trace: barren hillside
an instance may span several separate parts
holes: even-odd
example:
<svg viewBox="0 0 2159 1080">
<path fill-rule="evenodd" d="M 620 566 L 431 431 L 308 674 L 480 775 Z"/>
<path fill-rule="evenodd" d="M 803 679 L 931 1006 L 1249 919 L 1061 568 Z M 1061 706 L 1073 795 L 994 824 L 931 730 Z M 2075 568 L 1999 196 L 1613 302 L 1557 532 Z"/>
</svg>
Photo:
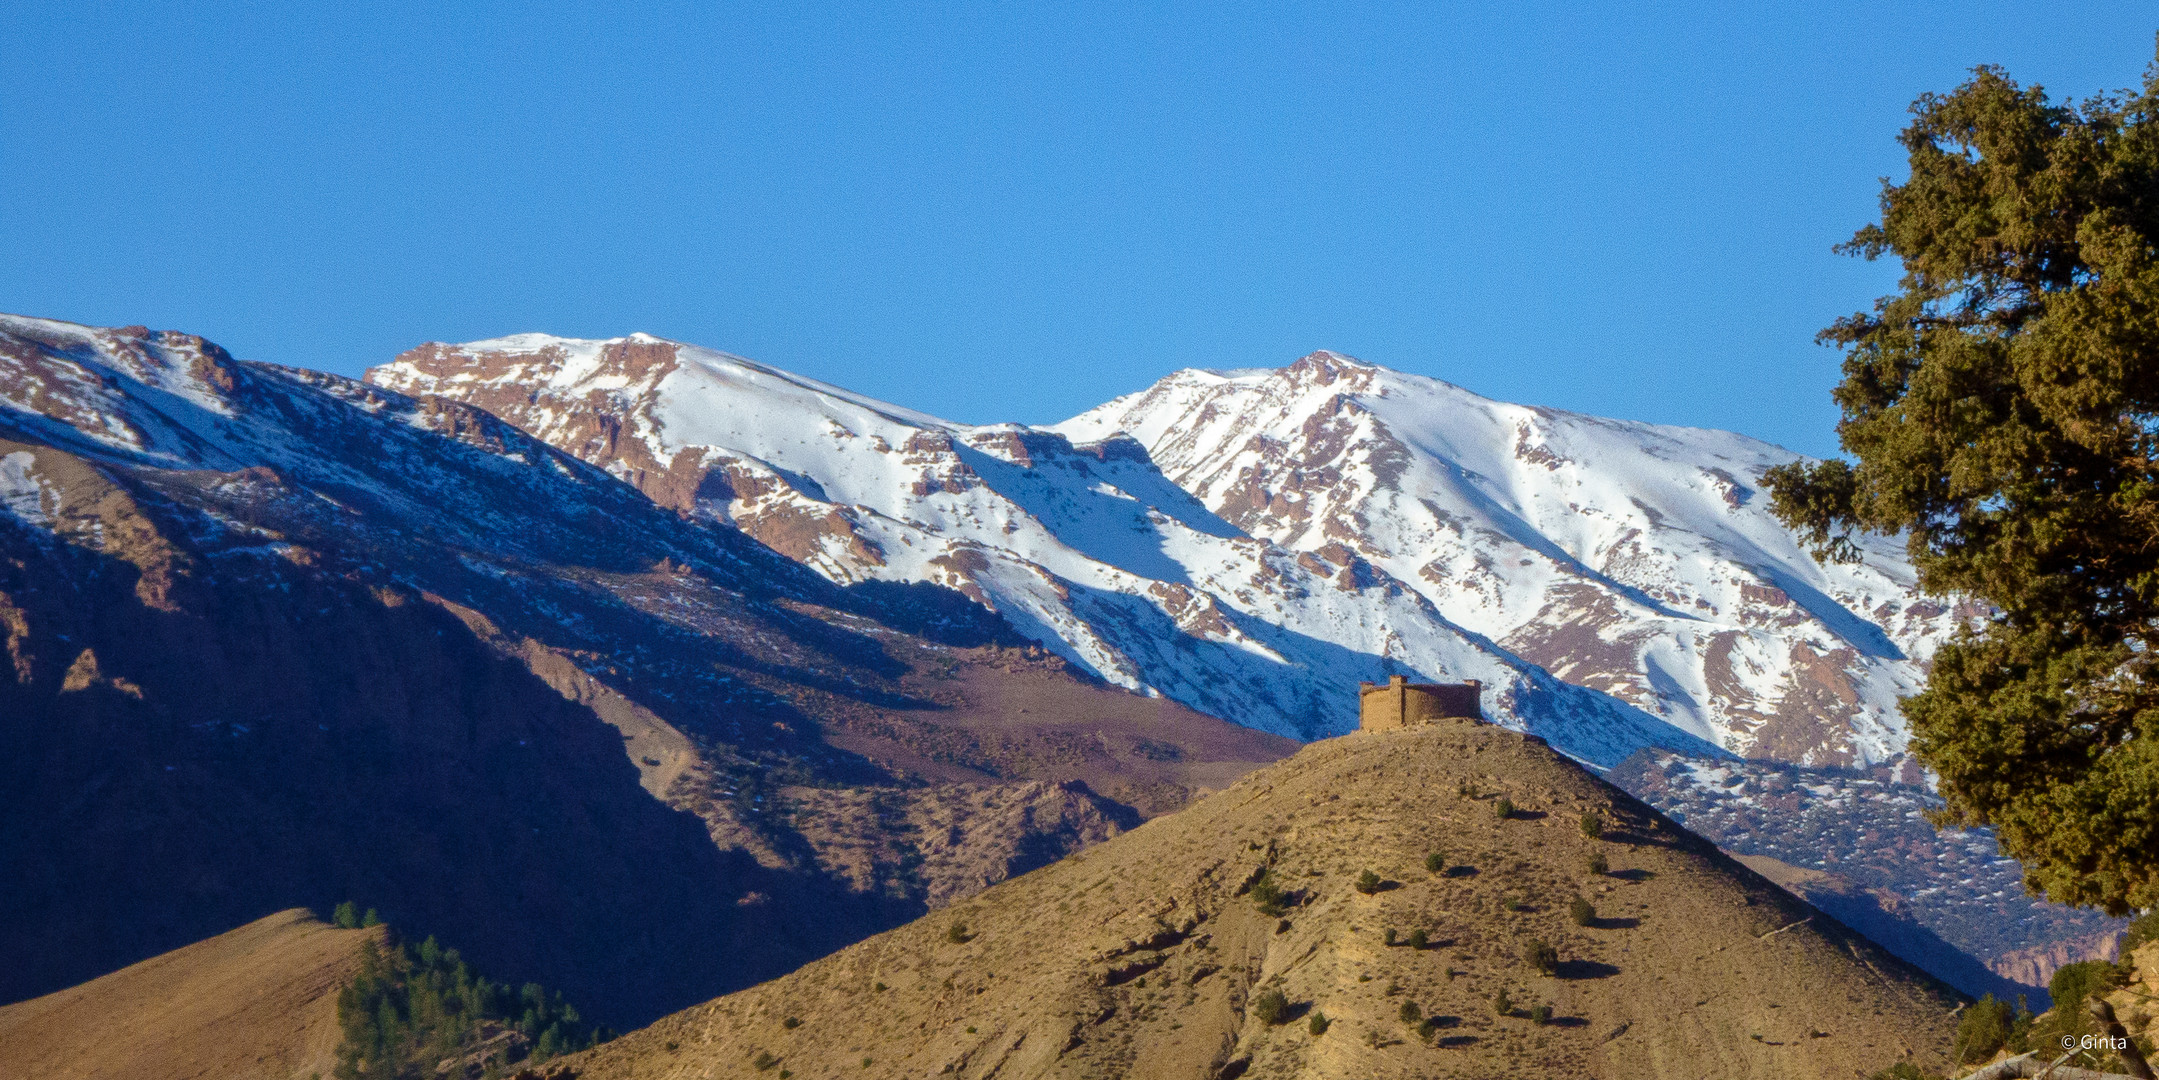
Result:
<svg viewBox="0 0 2159 1080">
<path fill-rule="evenodd" d="M 1492 726 L 1466 723 L 1326 740 L 1167 817 L 773 981 L 671 1016 L 573 1061 L 583 1080 L 748 1076 L 975 1077 L 1855 1077 L 1905 1058 L 1937 1068 L 1946 1050 L 1955 993 L 1820 914 L 1535 740 Z M 1524 959 L 1538 940 L 1556 951 L 1542 973 Z M 1578 895 L 1595 906 L 1585 924 L 1569 908 Z M 1603 823 L 1602 837 L 1586 836 L 1584 813 Z M 1272 887 L 1285 894 L 1277 911 L 1262 910 Z"/>
<path fill-rule="evenodd" d="M 382 929 L 340 930 L 321 922 L 302 908 L 273 914 L 223 934 L 144 961 L 81 985 L 0 1009 L 0 1076 L 30 1080 L 79 1080 L 159 1077 L 174 1080 L 281 1080 L 331 1072 L 338 1038 L 336 992 L 357 972 L 361 942 L 382 937 Z"/>
</svg>

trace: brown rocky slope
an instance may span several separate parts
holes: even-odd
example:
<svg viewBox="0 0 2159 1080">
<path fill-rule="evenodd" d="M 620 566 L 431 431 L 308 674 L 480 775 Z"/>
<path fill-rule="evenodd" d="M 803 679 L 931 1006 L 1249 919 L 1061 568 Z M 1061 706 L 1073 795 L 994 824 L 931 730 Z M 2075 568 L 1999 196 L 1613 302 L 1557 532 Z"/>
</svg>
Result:
<svg viewBox="0 0 2159 1080">
<path fill-rule="evenodd" d="M 340 930 L 323 923 L 301 908 L 273 914 L 228 932 L 54 994 L 0 1008 L 0 1075 L 28 1080 L 87 1080 L 105 1077 L 160 1077 L 172 1080 L 282 1080 L 331 1072 L 339 1039 L 336 994 L 359 971 L 361 943 L 382 938 L 382 929 Z"/>
<path fill-rule="evenodd" d="M 859 943 L 782 978 L 676 1014 L 571 1061 L 582 1080 L 773 1075 L 892 1077 L 1687 1077 L 1864 1075 L 1902 1058 L 1937 1069 L 1945 1055 L 1957 996 L 1529 737 L 1466 721 L 1331 739 L 1102 845 L 988 890 L 937 915 Z M 1525 964 L 1525 948 L 1538 939 L 1557 949 L 1549 975 Z M 1280 915 L 1261 910 L 1262 879 L 1289 893 Z M 1586 926 L 1569 917 L 1578 894 L 1597 909 Z M 1388 931 L 1429 936 L 1425 948 L 1388 943 Z M 1260 1004 L 1278 991 L 1284 1008 L 1272 1025 Z M 1584 835 L 1583 813 L 1606 823 L 1601 839 Z M 1447 871 L 1427 872 L 1430 853 L 1445 852 Z M 1368 892 L 1356 886 L 1366 869 L 1382 879 Z M 1593 853 L 1607 857 L 1608 873 L 1589 873 Z M 1514 1008 L 1499 1016 L 1493 998 L 1504 991 Z"/>
</svg>

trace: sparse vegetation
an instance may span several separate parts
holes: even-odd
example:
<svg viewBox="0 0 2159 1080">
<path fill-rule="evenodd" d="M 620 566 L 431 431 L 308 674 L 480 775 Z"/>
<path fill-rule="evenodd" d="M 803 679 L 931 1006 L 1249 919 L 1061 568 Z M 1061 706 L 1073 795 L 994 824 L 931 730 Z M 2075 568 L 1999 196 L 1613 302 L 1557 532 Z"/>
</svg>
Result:
<svg viewBox="0 0 2159 1080">
<path fill-rule="evenodd" d="M 799 1018 L 793 1016 L 789 1016 L 783 1019 L 782 1024 L 783 1028 L 791 1030 L 800 1026 L 802 1022 Z"/>
<path fill-rule="evenodd" d="M 375 908 L 368 908 L 363 915 L 353 902 L 348 900 L 339 904 L 333 909 L 332 924 L 342 929 L 370 928 L 381 925 L 383 921 Z"/>
<path fill-rule="evenodd" d="M 1312 1036 L 1316 1037 L 1324 1035 L 1331 1026 L 1331 1022 L 1324 1012 L 1315 1010 L 1308 1019 L 1307 1024 L 1308 1033 Z"/>
<path fill-rule="evenodd" d="M 1501 820 L 1507 820 L 1514 816 L 1516 808 L 1509 797 L 1501 796 L 1492 803 L 1492 811 L 1495 817 Z"/>
<path fill-rule="evenodd" d="M 1583 896 L 1577 895 L 1570 901 L 1569 912 L 1570 921 L 1577 926 L 1591 926 L 1595 921 L 1597 916 L 1594 905 Z"/>
<path fill-rule="evenodd" d="M 1587 860 L 1587 870 L 1593 876 L 1603 876 L 1608 874 L 1610 870 L 1608 859 L 1602 851 L 1595 851 L 1590 854 Z"/>
<path fill-rule="evenodd" d="M 1524 962 L 1527 966 L 1541 974 L 1550 975 L 1555 974 L 1559 963 L 1557 951 L 1552 945 L 1541 939 L 1533 938 L 1524 944 L 1522 954 Z"/>
<path fill-rule="evenodd" d="M 1507 1017 L 1513 1014 L 1515 1006 L 1506 989 L 1502 988 L 1495 993 L 1492 1000 L 1492 1005 L 1496 1016 Z"/>
<path fill-rule="evenodd" d="M 1422 950 L 1426 948 L 1430 941 L 1428 933 L 1425 929 L 1419 928 L 1411 931 L 1406 942 L 1409 948 L 1416 950 Z"/>
<path fill-rule="evenodd" d="M 1398 1010 L 1398 1016 L 1401 1022 L 1408 1025 L 1415 1025 L 1421 1020 L 1423 1015 L 1420 1006 L 1413 1001 L 1404 1000 Z"/>
<path fill-rule="evenodd" d="M 434 1074 L 437 1062 L 469 1052 L 493 1031 L 512 1029 L 523 1035 L 527 1048 L 516 1056 L 538 1062 L 592 1045 L 608 1037 L 604 1030 L 587 1027 L 576 1009 L 532 982 L 515 991 L 474 974 L 455 949 L 444 949 L 430 936 L 416 948 L 391 941 L 385 949 L 370 941 L 362 944 L 360 972 L 338 996 L 337 1011 L 341 1037 L 334 1074 L 339 1080 L 400 1080 Z M 510 1063 L 497 1058 L 495 1067 Z"/>
<path fill-rule="evenodd" d="M 1425 857 L 1424 865 L 1427 872 L 1436 875 L 1443 873 L 1447 867 L 1446 855 L 1442 852 L 1432 852 Z"/>
<path fill-rule="evenodd" d="M 1382 878 L 1372 870 L 1366 869 L 1360 873 L 1354 884 L 1354 888 L 1360 893 L 1366 895 L 1371 895 L 1379 891 L 1382 884 Z"/>
<path fill-rule="evenodd" d="M 759 1051 L 752 1060 L 753 1067 L 759 1071 L 769 1071 L 779 1064 L 779 1059 L 767 1051 Z"/>
<path fill-rule="evenodd" d="M 1397 932 L 1392 928 L 1385 928 L 1383 935 L 1383 945 L 1391 947 L 1397 943 Z"/>
<path fill-rule="evenodd" d="M 1541 1003 L 1531 1007 L 1529 1016 L 1532 1022 L 1541 1026 L 1550 1022 L 1553 1014 L 1552 1006 Z"/>
<path fill-rule="evenodd" d="M 1603 817 L 1593 811 L 1584 811 L 1579 817 L 1579 825 L 1582 835 L 1591 839 L 1597 839 L 1602 837 L 1604 829 Z"/>
<path fill-rule="evenodd" d="M 1280 918 L 1285 913 L 1289 905 L 1289 894 L 1276 883 L 1270 870 L 1264 870 L 1250 887 L 1249 895 L 1262 913 Z"/>
<path fill-rule="evenodd" d="M 1959 1064 L 1987 1061 L 2008 1042 L 2014 1020 L 2010 1006 L 1988 994 L 1964 1011 L 1959 1020 L 1954 1045 L 1954 1063 Z"/>
<path fill-rule="evenodd" d="M 1278 989 L 1271 989 L 1263 992 L 1253 999 L 1250 1009 L 1251 1015 L 1265 1025 L 1273 1026 L 1282 1022 L 1287 1016 L 1289 1009 L 1289 1003 L 1284 993 Z"/>
<path fill-rule="evenodd" d="M 1499 904 L 1503 910 L 1509 912 L 1515 912 L 1522 909 L 1522 902 L 1519 897 L 1509 894 L 1502 897 Z"/>
<path fill-rule="evenodd" d="M 948 942 L 957 944 L 969 942 L 972 938 L 966 924 L 960 921 L 954 921 L 948 928 L 945 937 Z"/>
<path fill-rule="evenodd" d="M 2127 962 L 2136 949 L 2154 940 L 2159 940 L 2159 909 L 2138 917 L 2126 928 L 2120 940 L 2117 955 L 2123 962 Z"/>
</svg>

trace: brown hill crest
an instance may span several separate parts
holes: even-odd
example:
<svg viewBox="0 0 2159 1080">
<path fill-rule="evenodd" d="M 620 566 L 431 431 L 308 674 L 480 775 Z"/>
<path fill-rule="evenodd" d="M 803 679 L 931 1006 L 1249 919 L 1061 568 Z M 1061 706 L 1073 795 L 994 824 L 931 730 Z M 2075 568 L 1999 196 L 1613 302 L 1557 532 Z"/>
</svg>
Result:
<svg viewBox="0 0 2159 1080">
<path fill-rule="evenodd" d="M 583 1079 L 788 1074 L 804 1077 L 1687 1077 L 1864 1075 L 1900 1059 L 1940 1066 L 1957 996 L 1531 738 L 1469 721 L 1362 733 L 1316 744 L 1178 812 L 775 980 L 671 1016 L 572 1061 Z"/>
</svg>

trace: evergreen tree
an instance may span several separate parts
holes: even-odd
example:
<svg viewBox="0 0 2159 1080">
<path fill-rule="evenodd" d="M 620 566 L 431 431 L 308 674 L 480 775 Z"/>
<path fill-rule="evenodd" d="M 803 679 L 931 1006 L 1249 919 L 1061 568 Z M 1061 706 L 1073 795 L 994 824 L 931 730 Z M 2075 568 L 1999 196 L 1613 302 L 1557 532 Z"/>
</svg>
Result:
<svg viewBox="0 0 2159 1080">
<path fill-rule="evenodd" d="M 1989 66 L 1947 95 L 1922 95 L 1902 136 L 1911 175 L 1881 192 L 1882 217 L 1839 249 L 1871 259 L 1893 254 L 1904 267 L 1899 291 L 1822 332 L 1821 339 L 1846 350 L 1838 436 L 1851 459 L 1779 466 L 1767 476 L 1775 511 L 1827 559 L 1854 559 L 1856 533 L 1904 534 L 1924 592 L 1983 600 L 1994 612 L 1936 653 L 1926 689 L 1905 702 L 1916 756 L 1941 776 L 1942 826 L 1995 826 L 2004 851 L 2024 863 L 2027 885 L 2057 902 L 2098 906 L 2116 915 L 2159 904 L 2159 584 L 2159 63 L 2140 92 L 2061 103 Z"/>
</svg>

